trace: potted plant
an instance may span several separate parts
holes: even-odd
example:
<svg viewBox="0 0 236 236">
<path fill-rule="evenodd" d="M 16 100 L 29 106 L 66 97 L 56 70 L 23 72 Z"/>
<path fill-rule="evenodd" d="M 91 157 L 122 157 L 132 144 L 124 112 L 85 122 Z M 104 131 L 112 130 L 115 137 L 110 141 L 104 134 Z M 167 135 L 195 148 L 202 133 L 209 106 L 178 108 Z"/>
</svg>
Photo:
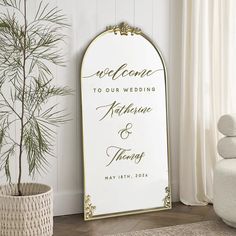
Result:
<svg viewBox="0 0 236 236">
<path fill-rule="evenodd" d="M 63 110 L 60 110 L 52 99 L 56 96 L 64 96 L 70 94 L 71 91 L 66 87 L 55 86 L 51 65 L 63 65 L 63 56 L 60 51 L 59 44 L 64 41 L 65 36 L 62 31 L 67 26 L 65 17 L 57 7 L 52 8 L 47 4 L 40 2 L 34 14 L 28 14 L 28 0 L 0 0 L 0 6 L 1 10 L 0 17 L 0 174 L 4 173 L 8 182 L 4 185 L 0 185 L 0 235 L 3 236 L 13 235 L 18 236 L 51 236 L 53 233 L 52 188 L 43 184 L 33 183 L 22 183 L 23 159 L 25 159 L 28 165 L 28 173 L 32 178 L 37 173 L 46 169 L 49 163 L 48 157 L 53 155 L 52 150 L 55 133 L 55 127 L 65 121 L 66 117 Z M 11 164 L 16 162 L 18 163 L 18 177 L 15 184 L 12 184 Z"/>
</svg>

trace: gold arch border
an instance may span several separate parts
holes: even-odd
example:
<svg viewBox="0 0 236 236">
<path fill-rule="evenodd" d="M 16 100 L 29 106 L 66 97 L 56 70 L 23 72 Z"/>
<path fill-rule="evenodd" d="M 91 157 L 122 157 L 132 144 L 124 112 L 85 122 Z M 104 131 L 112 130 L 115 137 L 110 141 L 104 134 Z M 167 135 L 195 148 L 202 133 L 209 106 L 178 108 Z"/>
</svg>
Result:
<svg viewBox="0 0 236 236">
<path fill-rule="evenodd" d="M 165 187 L 166 196 L 163 200 L 163 207 L 159 207 L 147 209 L 139 209 L 131 211 L 112 213 L 100 215 L 94 215 L 96 210 L 96 206 L 92 204 L 90 195 L 87 195 L 86 189 L 85 170 L 85 166 L 84 151 L 83 152 L 83 167 L 84 175 L 83 173 L 84 181 L 84 220 L 87 221 L 107 218 L 121 216 L 137 214 L 152 212 L 157 211 L 167 210 L 172 208 L 171 183 L 171 176 L 170 153 L 169 122 L 168 116 L 169 112 L 168 99 L 168 89 L 167 74 L 167 70 L 165 62 L 162 54 L 160 50 L 147 35 L 142 32 L 140 28 L 132 27 L 125 22 L 119 23 L 121 24 L 106 27 L 106 30 L 95 36 L 85 49 L 84 53 L 82 57 L 80 69 L 80 85 L 81 107 L 83 112 L 82 91 L 82 75 L 83 61 L 87 51 L 92 43 L 93 43 L 100 37 L 107 33 L 114 33 L 116 36 L 119 32 L 121 35 L 126 36 L 130 34 L 133 35 L 140 35 L 146 39 L 154 48 L 158 54 L 160 58 L 164 68 L 165 92 L 166 117 L 167 135 L 167 144 L 168 178 L 168 186 Z M 84 150 L 83 129 L 83 120 L 82 113 L 81 111 L 82 133 L 82 146 Z"/>
</svg>

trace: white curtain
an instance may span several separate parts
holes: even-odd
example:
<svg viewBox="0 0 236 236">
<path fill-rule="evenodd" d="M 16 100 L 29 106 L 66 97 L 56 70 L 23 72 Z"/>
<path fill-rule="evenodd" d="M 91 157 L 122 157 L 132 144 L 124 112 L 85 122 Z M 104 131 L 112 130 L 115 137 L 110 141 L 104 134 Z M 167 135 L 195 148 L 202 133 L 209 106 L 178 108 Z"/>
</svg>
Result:
<svg viewBox="0 0 236 236">
<path fill-rule="evenodd" d="M 236 0 L 183 0 L 182 60 L 182 68 L 180 134 L 180 199 L 184 204 L 191 205 L 204 205 L 212 201 L 213 196 L 212 192 L 213 170 L 215 164 L 218 158 L 216 147 L 219 136 L 217 129 L 217 122 L 220 116 L 225 113 L 236 112 L 236 87 L 235 83 L 236 79 L 236 42 L 235 38 L 236 30 L 235 24 L 236 18 Z"/>
</svg>

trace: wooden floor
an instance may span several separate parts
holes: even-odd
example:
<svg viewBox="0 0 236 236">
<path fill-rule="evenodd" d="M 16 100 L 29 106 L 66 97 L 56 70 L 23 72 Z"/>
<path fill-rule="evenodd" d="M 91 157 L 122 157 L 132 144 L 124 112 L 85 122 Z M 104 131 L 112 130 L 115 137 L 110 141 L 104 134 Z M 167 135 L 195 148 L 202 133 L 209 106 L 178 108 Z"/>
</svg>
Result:
<svg viewBox="0 0 236 236">
<path fill-rule="evenodd" d="M 99 220 L 94 221 L 84 222 L 82 214 L 67 216 L 55 217 L 54 222 L 55 227 L 54 232 L 54 236 L 98 236 L 123 232 L 133 231 L 147 229 L 169 226 L 181 224 L 192 223 L 196 222 L 209 220 L 216 219 L 217 217 L 214 212 L 212 205 L 197 207 L 184 206 L 183 204 L 179 203 L 175 203 L 172 210 L 162 211 L 135 215 L 112 218 Z"/>
</svg>

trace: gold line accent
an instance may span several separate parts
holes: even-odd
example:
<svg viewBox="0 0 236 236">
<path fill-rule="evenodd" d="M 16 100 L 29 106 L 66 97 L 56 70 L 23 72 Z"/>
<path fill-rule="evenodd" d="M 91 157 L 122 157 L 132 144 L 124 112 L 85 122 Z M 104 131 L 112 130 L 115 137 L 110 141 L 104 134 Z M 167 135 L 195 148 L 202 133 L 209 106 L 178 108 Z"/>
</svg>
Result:
<svg viewBox="0 0 236 236">
<path fill-rule="evenodd" d="M 124 35 L 127 36 L 129 32 L 130 34 L 131 32 L 131 35 L 137 34 L 141 34 L 141 29 L 140 29 L 136 27 L 132 27 L 127 24 L 128 23 L 123 22 L 118 25 L 112 26 L 108 26 L 107 29 L 109 31 L 113 31 L 115 35 L 116 34 L 119 32 L 120 32 L 120 35 Z"/>
<path fill-rule="evenodd" d="M 165 211 L 170 209 L 171 208 L 159 207 L 155 207 L 157 208 L 153 208 L 134 210 L 121 212 L 109 213 L 105 214 L 95 215 L 91 218 L 89 219 L 85 219 L 85 221 L 90 221 L 95 220 L 108 218 L 112 217 L 125 216 L 132 215 L 136 215 L 144 213 L 154 212 L 159 211 Z"/>
<path fill-rule="evenodd" d="M 85 213 L 85 219 L 88 220 L 92 218 L 95 210 L 96 210 L 96 206 L 93 206 L 91 202 L 91 197 L 90 195 L 86 195 L 85 200 L 85 204 L 84 211 L 85 209 L 84 215 Z"/>
<path fill-rule="evenodd" d="M 165 198 L 163 199 L 164 203 L 164 207 L 167 208 L 171 208 L 171 202 L 170 191 L 170 187 L 166 187 L 165 190 L 166 194 L 167 194 Z"/>
</svg>

